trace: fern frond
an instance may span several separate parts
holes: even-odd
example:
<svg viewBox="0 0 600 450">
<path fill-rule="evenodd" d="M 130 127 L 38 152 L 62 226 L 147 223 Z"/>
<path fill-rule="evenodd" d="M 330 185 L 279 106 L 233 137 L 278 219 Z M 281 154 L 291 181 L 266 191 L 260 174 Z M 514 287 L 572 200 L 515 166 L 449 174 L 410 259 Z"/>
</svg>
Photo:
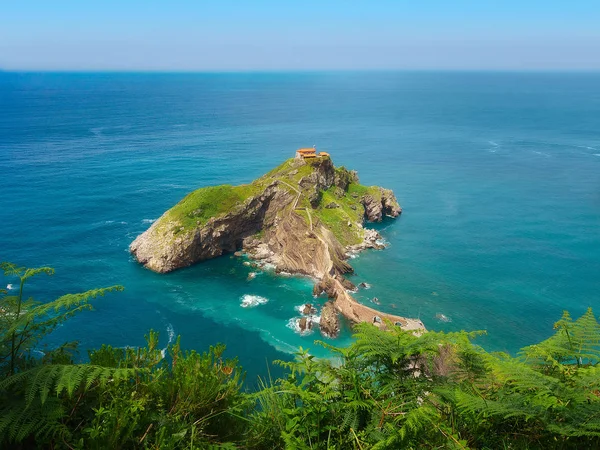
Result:
<svg viewBox="0 0 600 450">
<path fill-rule="evenodd" d="M 3 271 L 5 276 L 12 276 L 19 277 L 21 280 L 23 282 L 32 277 L 38 274 L 43 273 L 50 275 L 54 275 L 54 269 L 48 267 L 34 268 L 28 268 L 20 267 L 13 263 L 5 262 L 0 263 L 0 267 Z"/>
<path fill-rule="evenodd" d="M 38 438 L 43 438 L 49 436 L 68 435 L 68 428 L 59 421 L 66 414 L 60 402 L 56 399 L 52 399 L 43 405 L 38 399 L 33 404 L 26 406 L 22 400 L 18 401 L 8 402 L 0 406 L 0 447 L 5 443 L 22 441 L 29 436 L 34 436 Z"/>
<path fill-rule="evenodd" d="M 95 383 L 103 387 L 109 382 L 120 382 L 134 377 L 142 369 L 116 368 L 101 367 L 87 364 L 73 365 L 55 365 L 44 365 L 36 367 L 27 371 L 21 372 L 0 381 L 0 391 L 7 391 L 16 386 L 25 386 L 25 403 L 28 408 L 37 397 L 43 405 L 51 394 L 58 396 L 64 391 L 71 397 L 74 391 L 81 387 L 88 389 Z"/>
</svg>

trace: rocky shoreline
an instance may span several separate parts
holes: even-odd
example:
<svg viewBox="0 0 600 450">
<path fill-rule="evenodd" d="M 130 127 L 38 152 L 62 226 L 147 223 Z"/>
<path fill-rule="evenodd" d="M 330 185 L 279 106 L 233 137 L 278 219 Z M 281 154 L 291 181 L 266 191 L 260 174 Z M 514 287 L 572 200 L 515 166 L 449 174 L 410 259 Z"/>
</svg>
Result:
<svg viewBox="0 0 600 450">
<path fill-rule="evenodd" d="M 392 191 L 375 186 L 360 186 L 356 172 L 334 166 L 329 156 L 308 159 L 291 159 L 249 185 L 204 188 L 190 194 L 160 218 L 145 232 L 138 236 L 130 246 L 130 250 L 137 260 L 153 271 L 164 273 L 230 252 L 243 252 L 251 259 L 263 265 L 270 264 L 278 272 L 307 275 L 316 279 L 313 295 L 326 294 L 329 300 L 321 311 L 320 327 L 323 334 L 334 337 L 339 333 L 339 313 L 352 322 L 369 322 L 379 327 L 386 327 L 386 320 L 403 329 L 425 331 L 421 321 L 383 313 L 359 303 L 347 291 L 355 291 L 356 287 L 345 275 L 354 272 L 348 261 L 350 255 L 366 249 L 383 249 L 382 237 L 376 230 L 363 228 L 364 221 L 379 222 L 384 216 L 397 217 L 402 211 Z M 310 321 L 304 321 L 305 328 L 311 326 Z"/>
</svg>

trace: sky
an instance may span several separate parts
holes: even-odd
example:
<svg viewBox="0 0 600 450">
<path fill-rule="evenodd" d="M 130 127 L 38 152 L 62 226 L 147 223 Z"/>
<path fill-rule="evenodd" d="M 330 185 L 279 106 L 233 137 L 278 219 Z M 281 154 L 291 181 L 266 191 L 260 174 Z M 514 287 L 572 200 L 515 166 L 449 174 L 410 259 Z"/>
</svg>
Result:
<svg viewBox="0 0 600 450">
<path fill-rule="evenodd" d="M 97 1 L 77 0 L 0 0 L 0 70 L 97 71 L 269 71 L 320 70 L 600 70 L 600 0 L 452 0 L 252 0 L 172 0 L 168 1 L 108 0 Z"/>
</svg>

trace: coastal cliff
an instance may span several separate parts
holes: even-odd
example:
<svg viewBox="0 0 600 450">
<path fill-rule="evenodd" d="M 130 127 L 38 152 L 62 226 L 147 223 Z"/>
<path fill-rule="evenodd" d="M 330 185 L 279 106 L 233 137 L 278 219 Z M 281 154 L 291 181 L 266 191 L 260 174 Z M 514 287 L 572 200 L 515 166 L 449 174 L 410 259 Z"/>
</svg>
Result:
<svg viewBox="0 0 600 450">
<path fill-rule="evenodd" d="M 392 191 L 375 186 L 368 187 L 360 184 L 356 172 L 334 166 L 329 155 L 319 157 L 290 159 L 250 184 L 238 186 L 226 185 L 202 188 L 191 193 L 162 216 L 130 245 L 130 251 L 141 264 L 154 271 L 164 273 L 231 252 L 242 251 L 255 261 L 272 264 L 276 271 L 306 275 L 317 279 L 315 294 L 326 293 L 337 310 L 353 322 L 368 321 L 384 328 L 383 317 L 406 329 L 423 329 L 421 321 L 384 314 L 360 304 L 347 293 L 355 287 L 344 275 L 354 272 L 348 261 L 349 254 L 368 248 L 383 248 L 380 233 L 363 227 L 364 221 L 381 221 L 384 216 L 397 217 L 402 211 Z M 329 324 L 325 321 L 320 328 L 335 330 L 339 328 L 335 323 Z M 327 313 L 334 320 L 335 314 Z"/>
</svg>

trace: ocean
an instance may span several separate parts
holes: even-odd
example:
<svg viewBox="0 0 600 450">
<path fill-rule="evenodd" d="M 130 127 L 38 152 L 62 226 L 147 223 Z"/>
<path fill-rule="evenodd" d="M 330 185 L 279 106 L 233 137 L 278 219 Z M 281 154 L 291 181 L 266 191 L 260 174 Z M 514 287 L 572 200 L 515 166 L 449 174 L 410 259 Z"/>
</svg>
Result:
<svg viewBox="0 0 600 450">
<path fill-rule="evenodd" d="M 80 342 L 81 356 L 104 343 L 119 347 L 141 345 L 149 329 L 160 331 L 162 346 L 181 334 L 183 347 L 202 351 L 219 341 L 227 344 L 227 356 L 238 356 L 251 381 L 276 369 L 269 362 L 287 358 L 301 346 L 322 357 L 329 354 L 314 342 L 322 337 L 316 332 L 301 336 L 293 326 L 299 304 L 313 301 L 311 280 L 256 271 L 229 255 L 166 275 L 155 274 L 139 266 L 128 253 L 128 244 L 189 191 L 208 185 L 247 183 L 294 155 L 298 147 L 314 146 L 330 153 L 335 164 L 358 170 L 362 184 L 392 188 L 404 210 L 402 217 L 375 225 L 389 244 L 386 250 L 365 252 L 350 262 L 357 270 L 352 282 L 368 282 L 372 287 L 356 295 L 367 304 L 376 296 L 385 312 L 420 318 L 430 330 L 487 330 L 487 335 L 475 340 L 486 349 L 516 354 L 520 348 L 551 336 L 553 324 L 566 309 L 576 318 L 590 306 L 600 312 L 600 74 L 582 73 L 339 72 L 335 73 L 120 74 L 112 73 L 0 73 L 0 260 L 30 267 L 51 266 L 57 270 L 53 277 L 41 276 L 31 281 L 27 292 L 43 302 L 61 295 L 120 283 L 126 290 L 94 301 L 96 310 L 78 315 L 53 332 L 44 344 L 52 346 L 72 339 Z M 326 342 L 346 346 L 351 340 L 350 327 L 345 324 L 340 338 Z"/>
</svg>

